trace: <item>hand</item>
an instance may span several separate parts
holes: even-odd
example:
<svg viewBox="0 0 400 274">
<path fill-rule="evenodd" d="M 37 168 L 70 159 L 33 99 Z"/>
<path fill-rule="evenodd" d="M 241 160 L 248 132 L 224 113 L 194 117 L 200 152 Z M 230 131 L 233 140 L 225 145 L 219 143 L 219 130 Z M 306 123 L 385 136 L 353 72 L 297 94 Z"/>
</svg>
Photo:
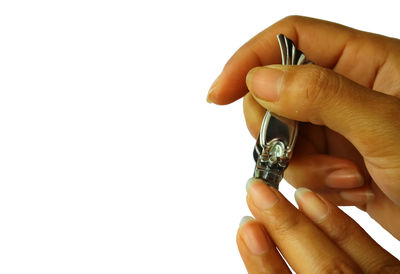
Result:
<svg viewBox="0 0 400 274">
<path fill-rule="evenodd" d="M 293 157 L 285 174 L 285 179 L 295 187 L 306 186 L 337 205 L 355 205 L 364 210 L 394 236 L 400 239 L 400 46 L 399 40 L 359 31 L 332 23 L 303 17 L 288 17 L 263 31 L 239 49 L 228 62 L 210 90 L 208 101 L 218 104 L 227 104 L 244 96 L 244 109 L 247 125 L 253 136 L 257 136 L 266 108 L 284 117 L 300 121 L 299 134 Z M 290 66 L 270 65 L 280 63 L 280 55 L 276 36 L 280 32 L 294 41 L 298 48 L 317 65 Z"/>
<path fill-rule="evenodd" d="M 343 212 L 325 199 L 305 188 L 297 189 L 295 197 L 301 211 L 301 213 L 276 190 L 257 180 L 250 180 L 247 187 L 248 194 L 247 199 L 248 205 L 256 220 L 245 217 L 237 233 L 237 243 L 243 260 L 249 273 L 291 273 L 276 248 L 277 247 L 285 259 L 296 273 L 400 273 L 400 262 L 382 248 L 357 224 Z"/>
</svg>

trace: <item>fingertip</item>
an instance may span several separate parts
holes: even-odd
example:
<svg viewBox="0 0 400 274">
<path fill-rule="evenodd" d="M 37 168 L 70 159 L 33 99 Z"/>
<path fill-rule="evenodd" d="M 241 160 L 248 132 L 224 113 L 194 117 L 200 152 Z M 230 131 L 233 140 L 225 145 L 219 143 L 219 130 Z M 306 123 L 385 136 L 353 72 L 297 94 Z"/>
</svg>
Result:
<svg viewBox="0 0 400 274">
<path fill-rule="evenodd" d="M 261 224 L 257 222 L 251 217 L 246 216 L 241 219 L 241 225 L 238 232 L 238 236 L 243 242 L 247 248 L 250 253 L 254 255 L 260 255 L 264 254 L 270 250 L 273 246 L 271 240 L 267 237 L 266 233 Z"/>
<path fill-rule="evenodd" d="M 298 145 L 296 145 L 294 155 L 288 168 L 285 172 L 285 178 L 289 183 L 295 187 L 306 187 L 310 189 L 318 189 L 318 193 L 336 193 L 338 197 L 338 190 L 352 189 L 361 187 L 366 184 L 363 176 L 357 164 L 353 161 L 335 156 L 323 154 L 313 154 L 316 152 L 325 150 L 325 145 L 321 139 L 325 138 L 321 133 L 311 128 L 307 128 L 307 130 L 301 131 L 301 138 L 298 138 Z M 350 151 L 355 149 L 345 140 L 337 139 L 335 142 L 341 149 Z"/>
<path fill-rule="evenodd" d="M 210 96 L 210 100 L 214 103 L 220 105 L 225 105 L 233 102 L 239 99 L 245 95 L 248 91 L 246 84 L 246 76 L 251 69 L 261 65 L 260 61 L 257 55 L 246 47 L 242 47 L 231 57 L 224 67 L 218 79 L 218 83 L 215 87 Z"/>
<path fill-rule="evenodd" d="M 240 219 L 239 228 L 240 228 L 245 224 L 247 223 L 255 220 L 253 217 L 249 216 L 245 216 L 243 217 L 242 217 L 241 221 Z"/>
<path fill-rule="evenodd" d="M 229 88 L 230 85 L 226 85 L 222 83 L 221 83 L 216 86 L 211 88 L 208 93 L 207 96 L 207 102 L 209 103 L 213 103 L 217 105 L 226 105 L 232 103 L 237 100 L 244 96 L 247 92 L 247 90 L 240 91 L 232 89 Z"/>
<path fill-rule="evenodd" d="M 370 189 L 363 187 L 360 188 L 340 191 L 339 193 L 340 197 L 345 200 L 350 201 L 356 204 L 365 204 L 374 200 L 375 196 L 375 195 Z"/>
<path fill-rule="evenodd" d="M 246 216 L 241 220 L 245 222 L 239 230 L 238 229 L 236 240 L 239 251 L 244 263 L 249 273 L 291 273 L 286 264 L 277 250 L 275 244 L 271 239 L 263 224 L 248 216 Z"/>
<path fill-rule="evenodd" d="M 339 189 L 348 188 L 355 188 L 360 187 L 364 184 L 364 180 L 362 176 L 358 171 L 357 169 L 350 167 L 346 168 L 343 168 L 335 170 L 328 174 L 325 180 L 325 184 L 329 187 L 334 188 L 341 188 Z"/>
<path fill-rule="evenodd" d="M 255 207 L 262 211 L 271 209 L 278 203 L 280 199 L 280 195 L 278 191 L 273 188 L 273 187 L 268 185 L 263 181 L 259 179 L 250 179 L 246 186 L 247 193 Z"/>
<path fill-rule="evenodd" d="M 249 91 L 253 90 L 252 89 L 252 83 L 253 77 L 256 72 L 256 71 L 260 69 L 260 67 L 255 67 L 251 69 L 250 69 L 246 75 L 246 85 Z"/>
<path fill-rule="evenodd" d="M 255 68 L 250 71 L 247 75 L 246 80 L 247 85 L 249 89 L 254 95 L 263 100 L 269 102 L 275 102 L 279 100 L 280 87 L 282 86 L 282 82 L 284 74 L 284 71 L 273 66 L 264 66 L 266 67 Z"/>
<path fill-rule="evenodd" d="M 215 101 L 215 97 L 214 99 L 215 93 L 215 89 L 216 91 L 221 75 L 221 73 L 214 81 L 209 89 L 206 100 L 207 100 L 208 103 L 214 103 Z"/>
<path fill-rule="evenodd" d="M 322 221 L 328 216 L 329 212 L 329 207 L 321 197 L 310 190 L 306 188 L 302 187 L 296 190 L 295 195 L 296 202 L 298 203 L 300 210 L 306 214 L 310 219 L 317 223 Z"/>
<path fill-rule="evenodd" d="M 249 190 L 251 187 L 257 180 L 256 178 L 252 177 L 253 178 L 249 178 L 246 183 L 246 192 L 249 192 Z"/>
<path fill-rule="evenodd" d="M 311 190 L 305 187 L 299 187 L 301 188 L 297 188 L 294 194 L 297 204 L 298 203 L 302 196 L 306 193 L 311 192 Z"/>
<path fill-rule="evenodd" d="M 206 100 L 208 103 L 213 103 L 212 93 L 213 89 L 210 89 L 207 95 Z"/>
</svg>

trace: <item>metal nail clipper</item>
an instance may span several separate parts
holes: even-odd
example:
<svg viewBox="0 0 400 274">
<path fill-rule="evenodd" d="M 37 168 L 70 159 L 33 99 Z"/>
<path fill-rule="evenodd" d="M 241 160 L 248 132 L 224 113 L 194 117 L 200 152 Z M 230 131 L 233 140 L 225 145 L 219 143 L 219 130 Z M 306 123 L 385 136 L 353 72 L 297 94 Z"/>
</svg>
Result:
<svg viewBox="0 0 400 274">
<path fill-rule="evenodd" d="M 277 115 L 267 110 L 262 123 L 259 135 L 254 148 L 253 156 L 256 163 L 253 177 L 264 180 L 268 185 L 278 188 L 280 181 L 282 180 L 284 171 L 287 167 L 293 151 L 297 135 L 298 126 L 297 122 Z M 280 48 L 283 65 L 300 65 L 310 63 L 302 52 L 296 48 L 293 42 L 282 34 L 277 35 Z"/>
</svg>

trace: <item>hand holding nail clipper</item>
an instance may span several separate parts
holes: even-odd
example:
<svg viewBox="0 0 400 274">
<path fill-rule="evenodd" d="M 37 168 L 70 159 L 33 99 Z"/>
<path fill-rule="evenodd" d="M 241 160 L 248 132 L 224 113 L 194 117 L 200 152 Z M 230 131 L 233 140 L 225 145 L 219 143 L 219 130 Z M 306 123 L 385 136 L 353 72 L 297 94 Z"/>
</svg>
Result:
<svg viewBox="0 0 400 274">
<path fill-rule="evenodd" d="M 259 34 L 244 45 L 234 54 L 210 89 L 207 100 L 216 104 L 227 104 L 243 97 L 244 112 L 248 129 L 257 140 L 253 155 L 257 163 L 253 178 L 247 183 L 247 203 L 254 217 L 246 217 L 242 220 L 237 236 L 238 248 L 249 273 L 289 273 L 286 261 L 297 273 L 400 273 L 400 262 L 386 251 L 353 220 L 339 209 L 336 205 L 352 205 L 364 210 L 396 238 L 400 240 L 400 134 L 400 40 L 357 30 L 333 23 L 304 17 L 292 16 L 279 21 Z M 282 52 L 287 54 L 280 54 L 275 38 L 279 32 L 292 38 L 294 42 L 316 64 L 302 65 L 286 64 L 289 56 L 296 56 L 285 43 L 280 42 Z M 277 189 L 284 171 L 287 182 L 298 188 L 295 197 L 300 209 L 295 208 Z M 283 65 L 273 65 L 280 63 L 279 56 L 283 59 Z M 398 241 L 394 239 L 393 244 L 400 246 Z"/>
</svg>

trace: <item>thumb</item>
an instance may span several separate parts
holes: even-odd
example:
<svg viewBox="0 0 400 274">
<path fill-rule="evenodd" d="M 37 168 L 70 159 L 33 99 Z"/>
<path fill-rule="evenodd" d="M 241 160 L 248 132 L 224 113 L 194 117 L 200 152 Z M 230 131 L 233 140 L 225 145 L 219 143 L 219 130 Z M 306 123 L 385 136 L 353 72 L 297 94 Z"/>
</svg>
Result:
<svg viewBox="0 0 400 274">
<path fill-rule="evenodd" d="M 314 65 L 293 66 L 271 65 L 270 66 L 253 68 L 248 74 L 246 81 L 248 88 L 258 102 L 264 107 L 277 114 L 291 119 L 325 126 L 339 133 L 349 140 L 359 151 L 364 158 L 367 167 L 373 179 L 380 185 L 381 189 L 400 206 L 400 184 L 397 183 L 400 177 L 400 102 L 398 98 L 374 91 L 360 85 L 330 70 Z"/>
</svg>

